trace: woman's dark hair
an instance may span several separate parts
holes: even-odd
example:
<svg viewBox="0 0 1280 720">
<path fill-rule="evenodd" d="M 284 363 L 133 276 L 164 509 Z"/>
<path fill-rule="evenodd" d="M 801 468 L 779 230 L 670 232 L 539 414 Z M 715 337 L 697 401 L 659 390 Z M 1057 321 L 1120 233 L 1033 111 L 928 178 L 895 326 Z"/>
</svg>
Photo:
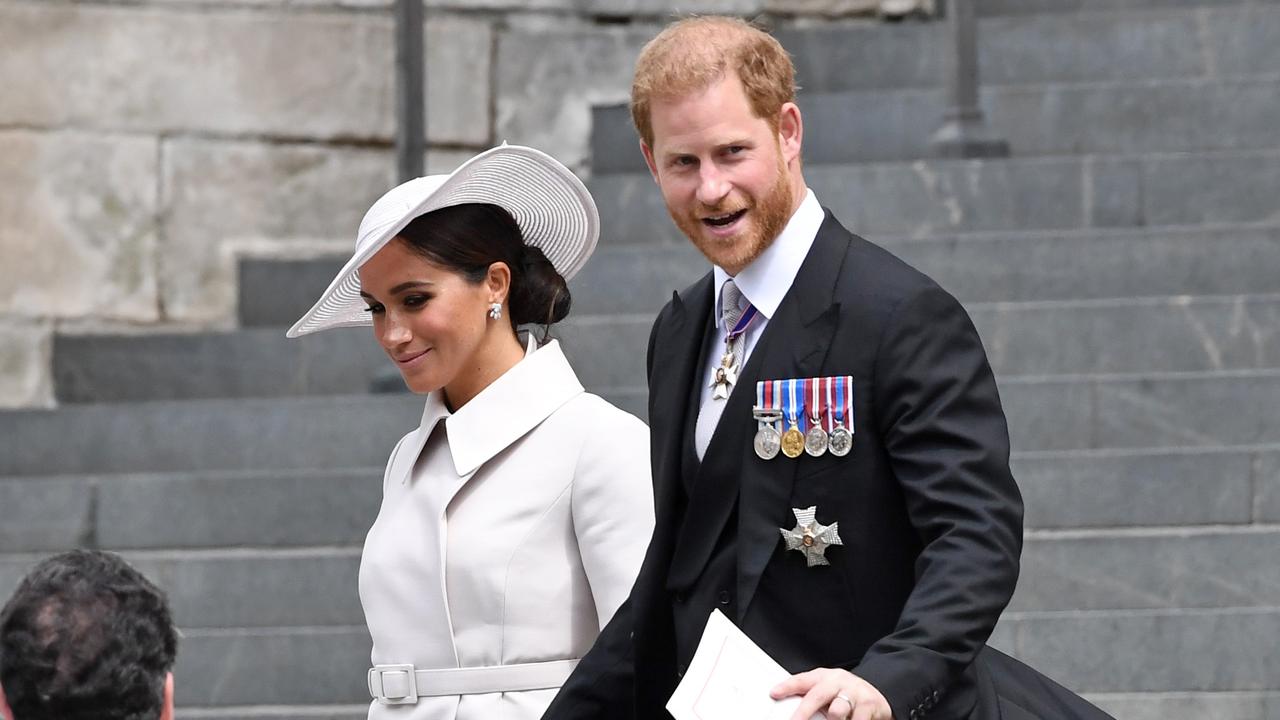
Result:
<svg viewBox="0 0 1280 720">
<path fill-rule="evenodd" d="M 513 327 L 526 324 L 551 325 L 564 319 L 569 314 L 571 299 L 566 280 L 556 271 L 541 249 L 526 244 L 518 224 L 507 210 L 494 204 L 471 203 L 455 205 L 430 212 L 413 220 L 398 234 L 418 253 L 435 264 L 459 273 L 473 284 L 483 281 L 491 264 L 505 262 L 511 271 L 511 286 L 508 298 L 509 315 Z"/>
</svg>

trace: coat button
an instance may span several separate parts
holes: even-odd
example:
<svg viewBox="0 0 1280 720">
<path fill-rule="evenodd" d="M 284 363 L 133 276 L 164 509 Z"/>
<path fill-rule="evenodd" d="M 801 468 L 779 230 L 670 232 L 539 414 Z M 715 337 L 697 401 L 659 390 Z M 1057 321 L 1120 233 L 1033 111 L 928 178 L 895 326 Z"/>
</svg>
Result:
<svg viewBox="0 0 1280 720">
<path fill-rule="evenodd" d="M 728 605 L 731 599 L 730 592 L 721 590 L 718 596 L 719 603 L 722 605 Z"/>
</svg>

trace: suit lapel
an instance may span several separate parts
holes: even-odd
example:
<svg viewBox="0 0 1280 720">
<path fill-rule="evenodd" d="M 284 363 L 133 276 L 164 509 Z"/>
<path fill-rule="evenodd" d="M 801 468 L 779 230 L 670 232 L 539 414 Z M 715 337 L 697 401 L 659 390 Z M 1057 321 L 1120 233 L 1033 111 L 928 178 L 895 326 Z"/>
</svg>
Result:
<svg viewBox="0 0 1280 720">
<path fill-rule="evenodd" d="M 823 377 L 830 346 L 840 318 L 840 304 L 834 301 L 836 287 L 849 244 L 848 234 L 828 213 L 792 286 L 764 334 L 768 337 L 756 380 Z M 757 428 L 749 414 L 745 419 L 734 417 L 732 421 L 743 426 L 742 434 L 748 441 L 740 444 L 737 452 L 744 453 L 740 475 L 738 537 L 737 610 L 741 621 L 770 558 L 779 546 L 779 528 L 793 520 L 790 501 L 796 475 L 802 461 L 780 457 L 767 461 L 757 458 L 749 441 Z"/>
<path fill-rule="evenodd" d="M 705 320 L 711 311 L 712 277 L 710 273 L 682 293 L 673 294 L 670 314 L 658 327 L 651 352 L 654 371 L 649 380 L 651 437 L 654 445 L 654 457 L 659 458 L 662 466 L 653 467 L 659 522 L 671 521 L 681 496 L 681 466 L 684 434 L 693 430 L 687 424 L 687 403 L 697 371 Z"/>
</svg>

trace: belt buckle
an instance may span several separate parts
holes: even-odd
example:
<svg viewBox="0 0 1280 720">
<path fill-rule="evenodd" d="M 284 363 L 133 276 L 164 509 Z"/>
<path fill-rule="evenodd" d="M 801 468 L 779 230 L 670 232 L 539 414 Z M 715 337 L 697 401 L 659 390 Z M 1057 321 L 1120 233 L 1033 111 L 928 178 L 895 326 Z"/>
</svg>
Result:
<svg viewBox="0 0 1280 720">
<path fill-rule="evenodd" d="M 395 705 L 416 704 L 418 700 L 418 692 L 416 682 L 415 666 L 411 664 L 391 664 L 387 665 L 377 665 L 370 669 L 368 677 L 370 695 L 384 705 Z"/>
</svg>

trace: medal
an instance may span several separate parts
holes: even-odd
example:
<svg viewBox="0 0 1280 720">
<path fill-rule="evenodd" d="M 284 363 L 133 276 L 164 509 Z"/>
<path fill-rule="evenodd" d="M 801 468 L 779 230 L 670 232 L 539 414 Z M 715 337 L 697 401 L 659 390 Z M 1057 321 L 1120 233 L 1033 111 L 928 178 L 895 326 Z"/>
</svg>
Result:
<svg viewBox="0 0 1280 720">
<path fill-rule="evenodd" d="M 829 438 L 829 448 L 832 454 L 839 457 L 846 456 L 851 451 L 853 442 L 853 433 L 843 424 L 846 413 L 846 381 L 848 386 L 848 408 L 849 426 L 853 426 L 852 401 L 852 377 L 834 377 L 835 391 L 835 416 Z"/>
<path fill-rule="evenodd" d="M 809 387 L 810 400 L 808 409 L 810 426 L 805 435 L 804 442 L 805 450 L 811 457 L 819 457 L 826 453 L 829 441 L 828 436 L 823 428 L 820 413 L 820 397 L 823 381 L 817 377 L 804 381 Z"/>
<path fill-rule="evenodd" d="M 722 357 L 720 365 L 715 370 L 710 385 L 713 389 L 712 399 L 717 400 L 727 399 L 737 381 L 740 364 L 737 352 L 735 348 L 735 343 L 757 316 L 759 311 L 752 305 L 748 305 L 734 326 L 728 329 L 725 339 L 725 351 Z"/>
<path fill-rule="evenodd" d="M 803 434 L 800 430 L 798 424 L 798 412 L 796 392 L 797 380 L 785 380 L 783 406 L 789 427 L 781 437 L 781 450 L 783 454 L 792 459 L 799 457 L 804 450 L 805 443 Z"/>
<path fill-rule="evenodd" d="M 825 557 L 825 552 L 828 547 L 843 544 L 838 534 L 838 521 L 828 526 L 823 525 L 816 520 L 816 505 L 805 509 L 792 508 L 798 524 L 793 530 L 779 528 L 780 532 L 788 550 L 796 550 L 805 555 L 808 567 L 831 564 Z"/>
<path fill-rule="evenodd" d="M 781 437 L 776 429 L 775 424 L 781 417 L 781 412 L 775 409 L 766 408 L 758 406 L 752 410 L 759 425 L 753 444 L 756 453 L 761 459 L 768 460 L 772 459 L 778 455 L 780 450 Z"/>
</svg>

